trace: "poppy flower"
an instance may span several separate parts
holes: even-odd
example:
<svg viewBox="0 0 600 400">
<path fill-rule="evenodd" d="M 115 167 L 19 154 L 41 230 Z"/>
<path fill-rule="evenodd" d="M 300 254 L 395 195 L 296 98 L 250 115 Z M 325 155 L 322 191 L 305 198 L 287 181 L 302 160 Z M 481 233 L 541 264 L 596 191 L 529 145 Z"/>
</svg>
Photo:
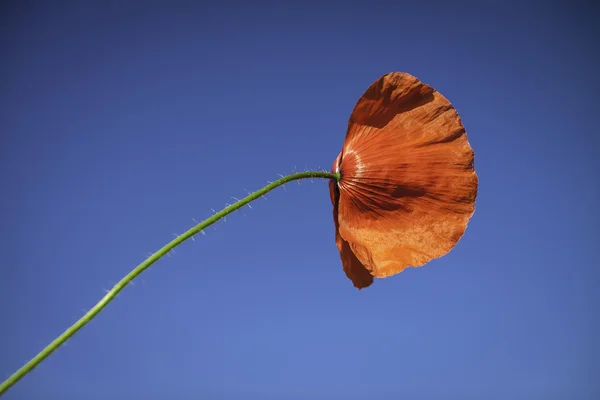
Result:
<svg viewBox="0 0 600 400">
<path fill-rule="evenodd" d="M 401 272 L 408 267 L 419 267 L 448 253 L 461 238 L 474 211 L 478 187 L 478 178 L 474 169 L 474 153 L 467 139 L 465 129 L 456 110 L 449 101 L 434 89 L 408 74 L 396 72 L 382 76 L 370 86 L 358 101 L 350 117 L 344 144 L 334 163 L 332 172 L 340 173 L 340 181 L 330 180 L 330 192 L 334 216 L 336 243 L 346 275 L 358 289 L 369 286 L 374 278 L 384 278 Z"/>
</svg>

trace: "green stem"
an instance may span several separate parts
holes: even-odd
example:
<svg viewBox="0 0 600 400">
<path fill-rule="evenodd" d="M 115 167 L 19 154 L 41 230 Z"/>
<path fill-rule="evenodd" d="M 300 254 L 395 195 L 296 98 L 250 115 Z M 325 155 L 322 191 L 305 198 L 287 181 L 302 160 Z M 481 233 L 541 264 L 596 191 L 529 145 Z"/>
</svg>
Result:
<svg viewBox="0 0 600 400">
<path fill-rule="evenodd" d="M 317 178 L 332 179 L 339 181 L 340 177 L 338 173 L 318 172 L 302 172 L 289 175 L 277 180 L 218 212 L 174 239 L 137 266 L 122 279 L 92 308 L 88 312 L 41 351 L 0 385 L 0 396 L 4 393 L 38 365 L 97 315 L 102 310 L 136 277 L 170 251 L 183 242 L 224 217 L 274 189 L 291 181 L 310 178 Z"/>
</svg>

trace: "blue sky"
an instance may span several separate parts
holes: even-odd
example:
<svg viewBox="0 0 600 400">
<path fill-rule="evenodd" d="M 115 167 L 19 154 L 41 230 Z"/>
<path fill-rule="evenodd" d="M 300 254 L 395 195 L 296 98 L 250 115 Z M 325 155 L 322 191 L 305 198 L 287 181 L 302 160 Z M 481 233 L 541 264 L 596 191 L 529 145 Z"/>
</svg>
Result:
<svg viewBox="0 0 600 400">
<path fill-rule="evenodd" d="M 293 183 L 220 222 L 146 271 L 93 321 L 5 395 L 6 399 L 341 399 L 592 399 L 600 397 L 600 320 L 599 220 L 598 137 L 597 12 L 583 3 L 506 3 L 400 6 L 395 2 L 304 2 L 204 3 L 153 1 L 128 3 L 2 2 L 0 29 L 0 183 L 0 235 L 0 379 L 7 377 L 95 304 L 109 288 L 152 252 L 212 212 L 283 174 L 307 169 L 329 169 L 342 146 L 348 117 L 359 96 L 378 76 L 391 71 L 407 71 L 442 92 L 459 110 L 475 153 L 480 185 L 477 209 L 464 237 L 450 254 L 419 269 L 411 269 L 358 292 L 344 275 L 336 248 L 326 181 Z"/>
</svg>

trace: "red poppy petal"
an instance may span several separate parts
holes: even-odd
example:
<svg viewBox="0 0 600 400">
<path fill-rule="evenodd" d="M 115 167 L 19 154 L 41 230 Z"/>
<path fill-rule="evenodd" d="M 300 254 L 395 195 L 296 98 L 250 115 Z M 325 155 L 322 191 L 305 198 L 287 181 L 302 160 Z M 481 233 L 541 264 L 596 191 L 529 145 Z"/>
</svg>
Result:
<svg viewBox="0 0 600 400">
<path fill-rule="evenodd" d="M 329 183 L 330 195 L 333 206 L 333 213 L 335 229 L 335 235 L 336 245 L 340 254 L 342 265 L 347 277 L 353 282 L 354 286 L 360 289 L 367 287 L 373 283 L 373 277 L 360 261 L 357 259 L 349 245 L 339 234 L 338 213 L 339 191 L 336 186 L 337 184 L 334 180 L 330 180 Z M 332 172 L 336 172 L 341 154 L 335 160 Z"/>
<path fill-rule="evenodd" d="M 373 277 L 371 274 L 359 260 L 351 249 L 348 242 L 342 239 L 336 229 L 336 244 L 340 253 L 343 268 L 346 275 L 353 283 L 356 288 L 361 289 L 370 286 L 373 282 Z"/>
<path fill-rule="evenodd" d="M 401 272 L 406 267 L 422 265 L 449 252 L 461 238 L 474 211 L 478 182 L 473 166 L 474 156 L 461 121 L 454 107 L 438 92 L 412 76 L 404 73 L 392 73 L 383 76 L 372 85 L 359 100 L 351 116 L 341 158 L 338 209 L 339 233 L 359 262 L 376 277 L 384 277 Z"/>
</svg>

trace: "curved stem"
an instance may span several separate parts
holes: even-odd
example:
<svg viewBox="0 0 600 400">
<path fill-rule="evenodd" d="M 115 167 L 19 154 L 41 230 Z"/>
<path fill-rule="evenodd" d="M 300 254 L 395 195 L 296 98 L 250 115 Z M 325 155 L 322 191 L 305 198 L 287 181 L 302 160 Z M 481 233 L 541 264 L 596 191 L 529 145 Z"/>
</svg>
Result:
<svg viewBox="0 0 600 400">
<path fill-rule="evenodd" d="M 218 212 L 177 237 L 157 251 L 130 272 L 122 279 L 93 307 L 82 317 L 35 356 L 0 385 L 0 396 L 38 365 L 90 321 L 102 310 L 136 277 L 170 251 L 183 242 L 224 217 L 274 189 L 291 181 L 309 178 L 319 178 L 332 179 L 339 181 L 340 177 L 338 173 L 320 172 L 302 172 L 289 175 L 275 181 Z"/>
</svg>

